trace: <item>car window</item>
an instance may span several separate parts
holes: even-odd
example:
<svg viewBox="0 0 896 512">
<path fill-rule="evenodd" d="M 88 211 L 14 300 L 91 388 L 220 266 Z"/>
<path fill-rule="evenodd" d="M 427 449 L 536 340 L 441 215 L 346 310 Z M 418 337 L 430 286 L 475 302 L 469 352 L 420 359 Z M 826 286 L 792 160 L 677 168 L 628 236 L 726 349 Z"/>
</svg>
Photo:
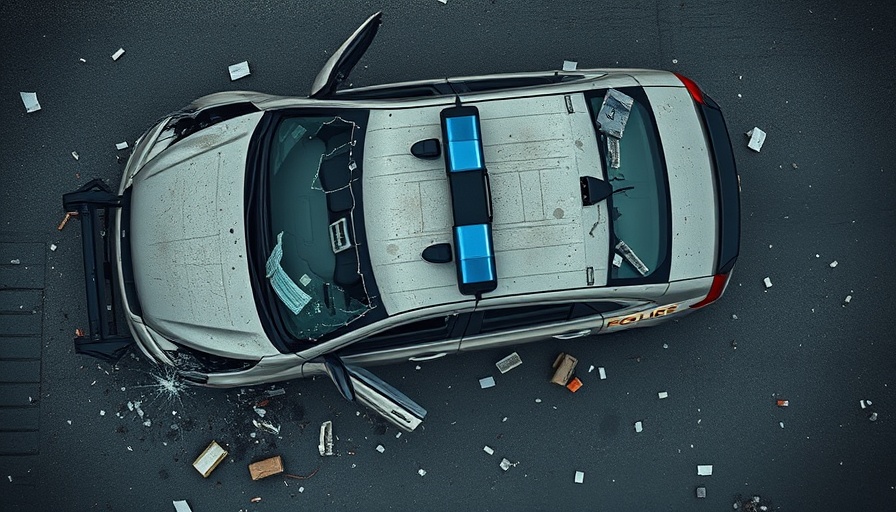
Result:
<svg viewBox="0 0 896 512">
<path fill-rule="evenodd" d="M 551 74 L 547 75 L 520 77 L 506 77 L 474 79 L 468 79 L 461 81 L 449 80 L 459 92 L 483 92 L 508 89 L 552 84 L 572 81 L 584 78 L 584 75 Z"/>
<path fill-rule="evenodd" d="M 348 353 L 368 351 L 374 348 L 385 348 L 399 346 L 407 346 L 419 343 L 438 341 L 460 336 L 460 332 L 455 331 L 460 327 L 458 323 L 466 320 L 466 315 L 451 315 L 438 316 L 406 323 L 383 331 L 347 346 L 342 352 Z"/>
<path fill-rule="evenodd" d="M 601 142 L 600 147 L 607 173 L 606 179 L 615 192 L 608 198 L 608 204 L 611 208 L 612 245 L 610 255 L 619 254 L 618 263 L 609 266 L 609 284 L 631 284 L 635 282 L 659 282 L 665 280 L 668 274 L 671 239 L 671 219 L 667 175 L 662 149 L 651 106 L 641 88 L 622 88 L 618 90 L 632 98 L 633 102 L 621 139 L 617 139 L 619 150 L 618 166 L 609 165 L 608 146 L 614 139 L 600 132 L 600 126 L 595 126 Z M 607 90 L 587 94 L 592 119 L 596 119 L 604 101 Z M 617 248 L 620 241 L 647 267 L 643 275 L 625 254 L 625 247 Z"/>
<path fill-rule="evenodd" d="M 556 304 L 552 305 L 540 305 L 482 310 L 482 318 L 479 333 L 483 334 L 488 333 L 555 322 L 560 322 L 568 320 L 572 308 L 571 304 Z"/>
<path fill-rule="evenodd" d="M 576 303 L 572 306 L 572 310 L 569 317 L 570 320 L 606 313 L 608 313 L 626 308 L 628 305 L 622 303 L 610 301 L 591 301 L 587 302 Z"/>
</svg>

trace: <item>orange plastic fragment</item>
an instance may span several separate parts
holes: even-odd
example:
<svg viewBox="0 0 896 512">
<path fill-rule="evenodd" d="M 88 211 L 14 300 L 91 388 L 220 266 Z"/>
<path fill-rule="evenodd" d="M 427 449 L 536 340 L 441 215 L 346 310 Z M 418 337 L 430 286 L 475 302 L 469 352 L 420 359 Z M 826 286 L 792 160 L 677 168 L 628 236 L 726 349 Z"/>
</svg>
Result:
<svg viewBox="0 0 896 512">
<path fill-rule="evenodd" d="M 570 380 L 568 384 L 566 386 L 571 392 L 575 392 L 580 388 L 581 388 L 583 384 L 581 380 L 577 377 L 574 377 L 574 378 Z"/>
</svg>

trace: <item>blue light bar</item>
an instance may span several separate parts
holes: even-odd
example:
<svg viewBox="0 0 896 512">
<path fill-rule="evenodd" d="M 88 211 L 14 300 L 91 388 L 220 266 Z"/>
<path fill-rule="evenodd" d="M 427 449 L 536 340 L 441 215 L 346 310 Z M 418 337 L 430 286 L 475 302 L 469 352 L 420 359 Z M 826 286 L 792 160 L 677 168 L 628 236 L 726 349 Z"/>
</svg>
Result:
<svg viewBox="0 0 896 512">
<path fill-rule="evenodd" d="M 457 260 L 460 267 L 461 283 L 470 284 L 492 281 L 496 279 L 495 273 L 494 254 L 490 225 L 485 224 L 458 226 L 454 228 L 454 237 L 458 256 Z"/>
</svg>

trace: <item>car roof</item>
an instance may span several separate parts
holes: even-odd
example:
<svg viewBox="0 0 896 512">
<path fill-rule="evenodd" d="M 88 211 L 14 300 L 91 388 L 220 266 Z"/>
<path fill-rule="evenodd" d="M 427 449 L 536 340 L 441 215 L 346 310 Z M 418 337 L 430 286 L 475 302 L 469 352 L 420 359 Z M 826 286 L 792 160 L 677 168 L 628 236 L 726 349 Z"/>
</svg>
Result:
<svg viewBox="0 0 896 512">
<path fill-rule="evenodd" d="M 498 280 L 497 288 L 484 297 L 497 297 L 587 287 L 591 267 L 594 287 L 606 284 L 609 241 L 606 203 L 582 207 L 579 176 L 603 177 L 595 132 L 583 93 L 569 94 L 574 112 L 570 113 L 563 94 L 463 102 L 479 108 L 485 164 L 488 169 L 493 203 L 493 237 Z M 450 193 L 443 159 L 427 160 L 412 156 L 409 149 L 416 141 L 441 137 L 439 115 L 444 105 L 402 109 L 371 109 L 364 146 L 363 178 L 365 231 L 369 252 L 382 303 L 390 315 L 437 304 L 472 302 L 475 298 L 459 293 L 455 265 L 424 262 L 421 251 L 433 244 L 451 242 L 452 221 Z"/>
</svg>

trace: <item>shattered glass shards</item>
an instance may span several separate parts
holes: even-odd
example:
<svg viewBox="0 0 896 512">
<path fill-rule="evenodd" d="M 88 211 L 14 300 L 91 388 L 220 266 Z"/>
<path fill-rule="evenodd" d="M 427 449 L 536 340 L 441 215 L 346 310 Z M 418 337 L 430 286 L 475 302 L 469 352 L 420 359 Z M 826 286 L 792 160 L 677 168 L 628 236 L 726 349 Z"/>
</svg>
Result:
<svg viewBox="0 0 896 512">
<path fill-rule="evenodd" d="M 229 66 L 228 69 L 230 76 L 231 81 L 234 81 L 244 77 L 250 75 L 250 71 L 248 61 L 244 61 L 239 63 L 235 64 Z"/>
<path fill-rule="evenodd" d="M 280 265 L 283 254 L 282 244 L 283 232 L 280 232 L 277 237 L 277 244 L 266 263 L 266 276 L 269 280 L 275 292 L 282 302 L 296 315 L 310 302 L 311 296 L 304 292 L 286 273 Z"/>
<path fill-rule="evenodd" d="M 609 89 L 606 94 L 596 120 L 600 127 L 601 132 L 618 139 L 622 138 L 625 126 L 630 114 L 634 101 L 631 97 L 614 89 Z"/>
<path fill-rule="evenodd" d="M 28 114 L 42 109 L 38 101 L 36 92 L 20 92 L 20 96 Z"/>
</svg>

